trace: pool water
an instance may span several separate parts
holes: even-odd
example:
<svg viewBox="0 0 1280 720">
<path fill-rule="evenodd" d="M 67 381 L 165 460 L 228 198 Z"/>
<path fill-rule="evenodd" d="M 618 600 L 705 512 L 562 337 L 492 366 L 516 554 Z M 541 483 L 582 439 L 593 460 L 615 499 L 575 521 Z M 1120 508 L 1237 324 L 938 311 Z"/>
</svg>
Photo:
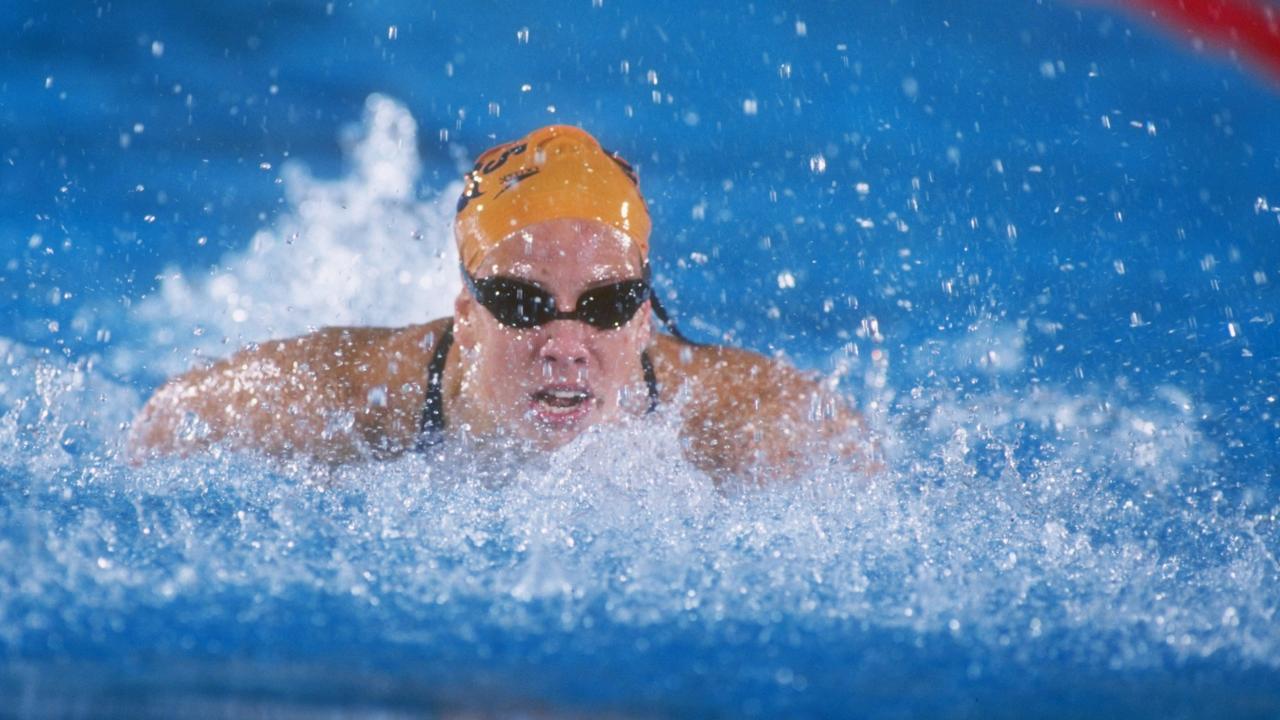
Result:
<svg viewBox="0 0 1280 720">
<path fill-rule="evenodd" d="M 195 9 L 154 2 L 9 3 L 0 16 L 0 579 L 0 716 L 989 717 L 1274 717 L 1280 713 L 1280 401 L 1280 296 L 1280 84 L 1227 50 L 1194 42 L 1115 7 L 1063 2 L 749 5 L 732 16 L 684 3 L 591 2 L 486 8 L 394 2 L 230 3 Z M 868 478 L 837 462 L 795 482 L 718 488 L 682 459 L 673 417 L 593 432 L 547 457 L 519 463 L 462 446 L 373 466 L 318 468 L 223 452 L 132 467 L 120 455 L 129 420 L 164 377 L 250 342 L 336 324 L 406 324 L 448 314 L 459 286 L 450 225 L 461 171 L 477 151 L 551 121 L 581 124 L 637 165 L 654 217 L 653 261 L 659 292 L 690 336 L 781 356 L 837 385 L 863 412 L 880 442 L 886 470 Z"/>
</svg>

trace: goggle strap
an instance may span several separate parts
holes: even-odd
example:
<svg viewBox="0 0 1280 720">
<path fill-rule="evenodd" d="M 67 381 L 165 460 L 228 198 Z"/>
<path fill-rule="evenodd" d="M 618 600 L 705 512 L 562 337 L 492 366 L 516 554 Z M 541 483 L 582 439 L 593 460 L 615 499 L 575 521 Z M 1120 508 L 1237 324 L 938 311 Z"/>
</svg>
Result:
<svg viewBox="0 0 1280 720">
<path fill-rule="evenodd" d="M 700 346 L 704 344 L 689 339 L 679 330 L 674 321 L 659 300 L 656 290 L 651 290 L 650 297 L 651 306 L 655 315 L 666 329 L 675 337 L 682 342 L 689 345 Z"/>
</svg>

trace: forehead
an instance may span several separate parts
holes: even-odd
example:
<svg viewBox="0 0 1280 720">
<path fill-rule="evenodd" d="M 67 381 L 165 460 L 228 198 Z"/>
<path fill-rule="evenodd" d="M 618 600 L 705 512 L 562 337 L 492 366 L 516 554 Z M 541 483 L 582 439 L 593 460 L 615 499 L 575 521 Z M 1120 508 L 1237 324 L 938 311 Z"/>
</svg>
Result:
<svg viewBox="0 0 1280 720">
<path fill-rule="evenodd" d="M 535 277 L 542 277 L 554 274 L 591 277 L 602 277 L 617 274 L 634 275 L 643 266 L 643 259 L 639 246 L 623 233 L 602 222 L 577 219 L 557 219 L 533 224 L 507 237 L 487 255 L 481 265 L 481 271 Z"/>
</svg>

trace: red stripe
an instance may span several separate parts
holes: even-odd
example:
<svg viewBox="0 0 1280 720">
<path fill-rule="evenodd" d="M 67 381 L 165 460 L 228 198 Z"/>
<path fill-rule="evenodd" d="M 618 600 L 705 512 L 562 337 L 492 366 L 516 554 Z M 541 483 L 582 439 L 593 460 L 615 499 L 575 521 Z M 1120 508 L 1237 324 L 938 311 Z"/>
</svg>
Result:
<svg viewBox="0 0 1280 720">
<path fill-rule="evenodd" d="M 1122 0 L 1122 4 L 1145 11 L 1139 14 L 1153 19 L 1171 28 L 1183 30 L 1211 42 L 1239 51 L 1243 59 L 1251 61 L 1280 82 L 1280 7 L 1257 0 Z"/>
</svg>

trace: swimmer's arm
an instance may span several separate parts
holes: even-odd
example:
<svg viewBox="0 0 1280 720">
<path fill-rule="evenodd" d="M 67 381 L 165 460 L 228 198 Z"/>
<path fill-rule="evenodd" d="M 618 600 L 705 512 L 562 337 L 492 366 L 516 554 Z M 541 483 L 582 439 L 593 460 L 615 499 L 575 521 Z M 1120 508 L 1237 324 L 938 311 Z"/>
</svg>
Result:
<svg viewBox="0 0 1280 720">
<path fill-rule="evenodd" d="M 129 455 L 136 462 L 152 455 L 187 455 L 214 447 L 261 452 L 273 456 L 337 463 L 398 454 L 411 445 L 422 400 L 422 382 L 417 376 L 434 324 L 398 330 L 375 328 L 328 328 L 302 337 L 253 345 L 226 359 L 171 379 L 154 394 L 134 421 L 129 438 Z"/>
<path fill-rule="evenodd" d="M 865 473 L 874 470 L 873 446 L 860 415 L 840 396 L 827 390 L 808 376 L 782 363 L 751 352 L 724 347 L 683 345 L 670 338 L 661 337 L 654 357 L 660 379 L 675 376 L 688 388 L 688 399 L 682 410 L 682 435 L 690 461 L 719 481 L 734 478 L 764 481 L 798 477 L 834 460 Z"/>
</svg>

